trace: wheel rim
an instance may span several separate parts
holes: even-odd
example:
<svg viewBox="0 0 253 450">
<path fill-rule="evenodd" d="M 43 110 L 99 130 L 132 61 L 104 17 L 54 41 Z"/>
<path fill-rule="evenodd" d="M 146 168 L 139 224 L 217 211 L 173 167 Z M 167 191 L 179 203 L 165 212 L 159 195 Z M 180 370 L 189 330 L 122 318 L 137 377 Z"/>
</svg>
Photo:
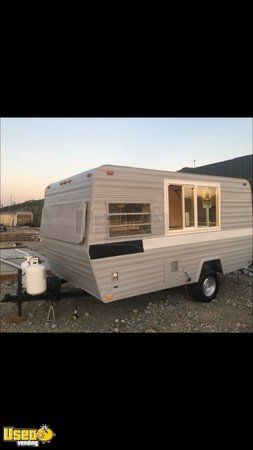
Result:
<svg viewBox="0 0 253 450">
<path fill-rule="evenodd" d="M 206 296 L 209 297 L 215 292 L 216 286 L 216 281 L 214 277 L 210 276 L 209 276 L 204 280 L 203 285 L 203 291 Z"/>
</svg>

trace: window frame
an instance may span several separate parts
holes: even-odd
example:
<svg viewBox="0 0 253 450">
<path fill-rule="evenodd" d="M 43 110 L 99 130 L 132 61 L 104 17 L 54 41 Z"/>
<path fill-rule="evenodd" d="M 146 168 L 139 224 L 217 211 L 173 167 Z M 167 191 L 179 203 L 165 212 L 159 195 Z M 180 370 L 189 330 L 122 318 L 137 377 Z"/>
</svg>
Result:
<svg viewBox="0 0 253 450">
<path fill-rule="evenodd" d="M 114 201 L 110 201 L 106 202 L 107 210 L 107 235 L 108 239 L 115 239 L 124 238 L 128 239 L 133 237 L 135 238 L 139 236 L 150 236 L 152 233 L 152 203 L 147 201 L 125 201 L 117 200 L 119 201 L 112 200 Z M 125 215 L 150 215 L 150 224 L 149 223 L 146 225 L 150 225 L 150 229 L 150 233 L 145 233 L 131 234 L 115 236 L 110 236 L 110 216 L 117 215 L 121 215 L 118 213 L 110 213 L 109 210 L 109 205 L 112 204 L 119 204 L 117 203 L 132 204 L 148 204 L 150 207 L 150 212 L 146 213 L 122 213 Z M 122 225 L 117 225 L 117 226 L 121 226 Z"/>
<path fill-rule="evenodd" d="M 221 230 L 221 208 L 220 183 L 214 182 L 208 182 L 204 180 L 192 180 L 164 179 L 164 208 L 165 234 L 166 236 L 171 235 L 185 234 L 195 232 L 204 232 L 217 231 Z M 218 191 L 217 213 L 218 215 L 218 225 L 214 227 L 198 227 L 197 190 L 198 187 L 216 187 Z M 178 185 L 182 186 L 182 192 L 183 224 L 183 228 L 179 230 L 170 230 L 169 225 L 169 195 L 168 190 L 170 185 Z M 185 227 L 185 218 L 184 195 L 184 186 L 193 186 L 194 190 L 194 227 Z"/>
</svg>

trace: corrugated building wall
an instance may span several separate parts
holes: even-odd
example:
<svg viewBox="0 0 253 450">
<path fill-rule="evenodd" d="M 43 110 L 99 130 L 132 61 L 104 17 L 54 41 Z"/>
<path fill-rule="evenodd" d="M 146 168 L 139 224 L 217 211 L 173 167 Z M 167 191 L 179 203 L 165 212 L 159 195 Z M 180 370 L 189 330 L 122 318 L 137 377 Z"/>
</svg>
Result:
<svg viewBox="0 0 253 450">
<path fill-rule="evenodd" d="M 227 177 L 240 178 L 247 179 L 250 183 L 253 188 L 253 155 L 246 155 L 229 160 L 211 164 L 194 168 L 190 167 L 186 167 L 177 172 L 196 173 L 206 175 L 222 176 Z"/>
</svg>

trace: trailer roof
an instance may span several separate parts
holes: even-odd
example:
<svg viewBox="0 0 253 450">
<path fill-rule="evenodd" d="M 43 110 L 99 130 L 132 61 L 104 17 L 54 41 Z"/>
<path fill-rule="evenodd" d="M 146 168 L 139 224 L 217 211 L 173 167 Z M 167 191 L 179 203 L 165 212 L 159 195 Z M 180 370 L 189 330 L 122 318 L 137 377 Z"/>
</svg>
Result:
<svg viewBox="0 0 253 450">
<path fill-rule="evenodd" d="M 120 165 L 108 164 L 102 164 L 102 165 L 92 169 L 81 172 L 77 174 L 71 175 L 69 177 L 52 182 L 49 186 L 54 186 L 60 183 L 63 183 L 69 180 L 80 176 L 80 177 L 86 174 L 94 174 L 103 168 L 115 168 L 133 170 L 144 171 L 152 173 L 163 173 L 168 176 L 173 173 L 173 174 L 177 174 L 179 178 L 185 179 L 187 177 L 191 179 L 197 178 L 202 179 L 211 179 L 215 178 L 220 179 L 229 180 L 233 179 L 237 181 L 247 182 L 248 183 L 247 179 L 236 178 L 220 176 L 211 175 L 207 175 L 196 173 L 191 173 L 179 171 L 173 171 L 158 169 L 143 168 L 137 167 Z"/>
<path fill-rule="evenodd" d="M 184 172 L 178 171 L 174 171 L 159 169 L 143 168 L 131 166 L 116 165 L 110 164 L 104 164 L 100 166 L 93 170 L 96 171 L 104 167 L 108 167 L 121 168 L 132 170 L 138 170 L 156 173 L 161 172 L 165 174 L 172 174 L 170 173 L 181 175 L 193 175 L 199 177 L 199 176 L 204 179 L 205 178 L 220 178 L 229 179 L 233 178 L 238 181 L 248 181 L 247 179 L 234 177 L 222 176 L 208 175 L 204 174 Z M 90 172 L 92 171 L 87 171 Z"/>
</svg>

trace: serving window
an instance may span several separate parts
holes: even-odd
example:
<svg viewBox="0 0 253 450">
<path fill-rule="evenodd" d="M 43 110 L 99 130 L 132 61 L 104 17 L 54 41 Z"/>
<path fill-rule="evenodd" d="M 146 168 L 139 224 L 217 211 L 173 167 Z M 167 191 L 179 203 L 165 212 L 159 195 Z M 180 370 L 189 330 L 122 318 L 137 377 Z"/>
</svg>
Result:
<svg viewBox="0 0 253 450">
<path fill-rule="evenodd" d="M 151 234 L 151 207 L 149 203 L 110 203 L 108 208 L 109 208 L 108 214 L 109 220 L 109 237 L 115 237 L 135 235 Z"/>
<path fill-rule="evenodd" d="M 198 186 L 197 189 L 197 203 L 198 223 L 198 227 L 214 227 L 218 226 L 217 202 L 218 202 L 218 187 Z"/>
<path fill-rule="evenodd" d="M 220 197 L 219 192 L 220 188 L 218 184 L 201 184 L 196 182 L 189 184 L 185 184 L 177 182 L 171 182 L 165 181 L 165 218 L 166 228 L 168 232 L 177 231 L 185 231 L 210 229 L 219 227 L 219 215 Z"/>
</svg>

